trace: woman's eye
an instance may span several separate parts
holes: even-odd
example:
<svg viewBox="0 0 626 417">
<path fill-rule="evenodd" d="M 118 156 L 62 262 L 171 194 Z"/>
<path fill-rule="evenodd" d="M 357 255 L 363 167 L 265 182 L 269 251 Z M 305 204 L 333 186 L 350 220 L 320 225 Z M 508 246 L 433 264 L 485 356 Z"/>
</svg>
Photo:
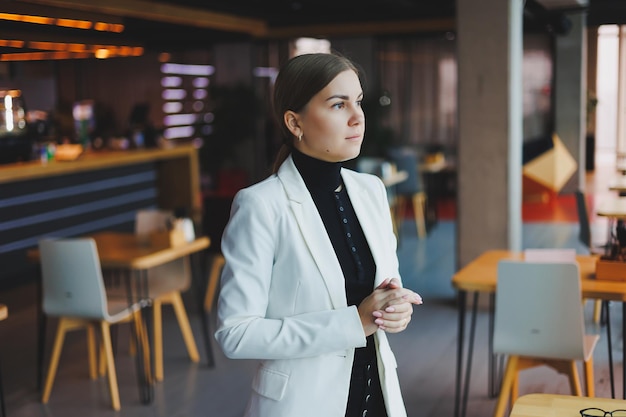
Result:
<svg viewBox="0 0 626 417">
<path fill-rule="evenodd" d="M 357 103 L 356 101 L 357 107 L 361 107 L 362 105 L 362 100 L 358 100 Z"/>
<path fill-rule="evenodd" d="M 344 103 L 342 102 L 337 103 L 333 104 L 332 108 L 337 108 L 339 109 L 344 107 Z"/>
</svg>

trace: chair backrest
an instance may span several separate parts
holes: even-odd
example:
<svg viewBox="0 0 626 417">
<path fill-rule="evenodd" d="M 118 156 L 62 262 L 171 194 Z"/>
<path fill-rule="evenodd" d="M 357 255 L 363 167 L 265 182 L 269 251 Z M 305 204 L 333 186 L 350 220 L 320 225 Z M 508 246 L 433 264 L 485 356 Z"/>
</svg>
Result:
<svg viewBox="0 0 626 417">
<path fill-rule="evenodd" d="M 138 235 L 147 235 L 156 231 L 165 231 L 168 227 L 168 222 L 172 217 L 172 212 L 158 209 L 141 209 L 136 212 L 135 221 L 135 233 Z"/>
<path fill-rule="evenodd" d="M 589 215 L 587 205 L 586 197 L 584 193 L 580 190 L 576 190 L 575 193 L 577 207 L 577 211 L 579 223 L 579 239 L 587 248 L 591 249 L 591 228 L 589 220 Z"/>
<path fill-rule="evenodd" d="M 189 288 L 191 281 L 191 276 L 189 260 L 185 258 L 180 258 L 172 261 L 149 269 L 148 271 L 149 287 L 151 295 L 158 293 L 167 292 L 171 290 L 183 291 Z M 143 209 L 136 212 L 135 225 L 135 233 L 138 235 L 148 235 L 153 232 L 167 230 L 168 224 L 174 214 L 170 211 L 157 209 Z"/>
<path fill-rule="evenodd" d="M 494 346 L 494 353 L 566 360 L 584 359 L 584 322 L 579 270 L 577 263 L 556 263 L 513 261 L 501 261 L 498 266 L 495 313 Z"/>
<path fill-rule="evenodd" d="M 378 157 L 360 156 L 356 161 L 356 170 L 359 172 L 369 173 L 382 177 L 383 175 L 383 166 L 386 162 L 385 159 Z"/>
<path fill-rule="evenodd" d="M 98 252 L 95 241 L 90 238 L 73 238 L 71 239 L 44 239 L 39 242 L 43 295 L 43 310 L 46 314 L 54 316 L 66 316 L 96 319 L 104 319 L 108 316 L 106 295 Z"/>
<path fill-rule="evenodd" d="M 395 186 L 396 193 L 400 195 L 412 195 L 416 193 L 425 191 L 424 188 L 421 174 L 418 168 L 418 154 L 416 150 L 409 147 L 395 147 L 388 150 L 388 155 L 391 161 L 395 164 L 398 171 L 405 171 L 408 175 L 406 180 L 399 183 Z"/>
</svg>

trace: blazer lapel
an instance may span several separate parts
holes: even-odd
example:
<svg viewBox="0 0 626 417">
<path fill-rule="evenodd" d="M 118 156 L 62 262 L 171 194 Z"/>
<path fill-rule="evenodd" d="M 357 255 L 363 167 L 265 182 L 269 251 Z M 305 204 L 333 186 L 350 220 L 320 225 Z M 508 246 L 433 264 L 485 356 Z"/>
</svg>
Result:
<svg viewBox="0 0 626 417">
<path fill-rule="evenodd" d="M 331 242 L 318 211 L 308 191 L 304 182 L 290 156 L 281 166 L 277 174 L 283 185 L 304 240 L 315 262 L 328 290 L 330 297 L 335 308 L 345 307 L 347 303 L 345 292 L 345 283 L 342 271 Z"/>
</svg>

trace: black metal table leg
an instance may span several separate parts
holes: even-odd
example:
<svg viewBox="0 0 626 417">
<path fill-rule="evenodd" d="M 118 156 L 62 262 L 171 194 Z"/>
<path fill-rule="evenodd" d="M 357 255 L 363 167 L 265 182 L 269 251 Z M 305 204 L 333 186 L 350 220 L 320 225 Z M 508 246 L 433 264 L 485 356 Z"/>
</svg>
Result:
<svg viewBox="0 0 626 417">
<path fill-rule="evenodd" d="M 602 301 L 602 309 L 604 310 L 604 314 L 606 318 L 607 336 L 609 366 L 610 377 L 611 397 L 615 399 L 614 376 L 613 366 L 612 343 L 609 306 L 610 301 Z"/>
<path fill-rule="evenodd" d="M 3 387 L 2 382 L 2 372 L 1 359 L 0 361 L 0 417 L 5 417 L 7 416 L 6 411 L 4 395 Z"/>
<path fill-rule="evenodd" d="M 626 400 L 626 302 L 622 302 L 622 398 Z M 611 366 L 611 371 L 613 368 Z"/>
<path fill-rule="evenodd" d="M 472 313 L 470 324 L 470 332 L 468 344 L 467 361 L 467 368 L 464 376 L 463 365 L 463 360 L 465 324 L 466 300 L 466 291 L 459 291 L 458 298 L 459 305 L 458 328 L 456 377 L 455 392 L 455 402 L 454 417 L 465 417 L 469 390 L 473 351 L 473 347 L 475 336 L 476 321 L 478 302 L 478 292 L 474 292 L 473 300 Z"/>
<path fill-rule="evenodd" d="M 463 393 L 461 416 L 459 417 L 465 417 L 469 392 L 470 382 L 471 369 L 472 365 L 473 349 L 474 345 L 476 324 L 478 303 L 478 299 L 479 293 L 474 291 L 472 311 L 472 315 L 470 323 L 470 332 L 468 344 L 467 363 L 467 368 L 465 372 L 464 392 Z"/>
<path fill-rule="evenodd" d="M 489 364 L 488 374 L 489 382 L 488 393 L 490 398 L 494 398 L 499 394 L 500 378 L 500 373 L 497 364 L 498 355 L 494 354 L 493 349 L 493 344 L 495 324 L 495 293 L 489 294 L 489 331 L 488 338 L 489 336 L 488 351 L 489 359 L 488 366 Z"/>
<path fill-rule="evenodd" d="M 39 273 L 36 286 L 36 296 L 37 328 L 37 390 L 41 391 L 43 384 L 44 363 L 45 351 L 46 332 L 47 318 L 43 311 L 43 284 L 42 282 L 41 267 L 39 267 Z"/>
<path fill-rule="evenodd" d="M 466 291 L 458 291 L 458 310 L 459 308 L 458 318 L 457 353 L 456 370 L 455 394 L 454 417 L 460 417 L 460 408 L 461 390 L 463 370 L 463 360 L 465 321 L 466 297 Z"/>
<path fill-rule="evenodd" d="M 207 274 L 202 271 L 199 256 L 202 252 L 199 254 L 195 254 L 191 256 L 192 266 L 192 280 L 196 289 L 198 311 L 200 316 L 203 336 L 207 358 L 207 363 L 210 368 L 214 368 L 215 364 L 210 333 L 210 326 L 207 312 L 204 307 L 204 298 L 208 284 L 204 278 Z"/>
</svg>

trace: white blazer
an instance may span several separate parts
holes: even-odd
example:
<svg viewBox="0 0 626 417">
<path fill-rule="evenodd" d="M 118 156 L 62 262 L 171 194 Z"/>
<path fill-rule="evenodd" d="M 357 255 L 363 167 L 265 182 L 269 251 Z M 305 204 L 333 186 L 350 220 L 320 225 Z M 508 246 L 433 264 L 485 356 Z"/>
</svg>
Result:
<svg viewBox="0 0 626 417">
<path fill-rule="evenodd" d="M 238 192 L 233 202 L 230 220 L 223 234 L 222 251 L 226 261 L 221 278 L 221 289 L 218 304 L 218 327 L 215 336 L 225 355 L 230 358 L 262 360 L 252 382 L 252 392 L 245 415 L 251 417 L 344 417 L 347 402 L 354 352 L 354 348 L 366 346 L 366 340 L 356 306 L 347 306 L 344 277 L 339 263 L 321 218 L 301 176 L 290 157 L 281 165 L 277 174 Z M 395 235 L 393 231 L 385 186 L 376 176 L 352 171 L 344 168 L 341 175 L 377 266 L 374 287 L 386 278 L 399 277 Z M 388 417 L 405 417 L 406 413 L 397 376 L 395 359 L 384 331 L 378 330 L 375 335 L 379 371 Z"/>
</svg>

